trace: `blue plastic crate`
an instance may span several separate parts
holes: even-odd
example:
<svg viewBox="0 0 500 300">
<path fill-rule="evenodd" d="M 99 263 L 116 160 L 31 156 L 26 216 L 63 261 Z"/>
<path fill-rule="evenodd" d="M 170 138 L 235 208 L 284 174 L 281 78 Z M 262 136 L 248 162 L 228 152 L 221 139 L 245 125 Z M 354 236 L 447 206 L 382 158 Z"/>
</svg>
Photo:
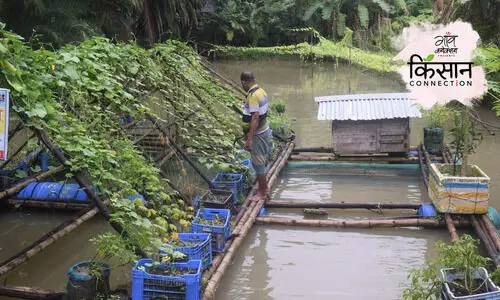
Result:
<svg viewBox="0 0 500 300">
<path fill-rule="evenodd" d="M 228 209 L 233 211 L 234 205 L 234 197 L 232 191 L 211 189 L 206 192 L 201 196 L 195 196 L 196 203 L 195 208 L 205 208 Z M 211 195 L 220 198 L 218 199 L 224 201 L 215 201 L 209 198 Z"/>
<path fill-rule="evenodd" d="M 200 300 L 201 268 L 201 260 L 194 260 L 184 263 L 161 264 L 156 267 L 163 268 L 173 268 L 185 270 L 191 269 L 197 272 L 194 274 L 187 274 L 180 276 L 171 276 L 151 274 L 144 270 L 140 270 L 139 267 L 145 267 L 147 270 L 147 265 L 153 263 L 153 259 L 142 259 L 137 262 L 132 271 L 132 300 L 147 300 L 158 299 L 181 300 Z"/>
<path fill-rule="evenodd" d="M 211 233 L 179 233 L 178 236 L 180 242 L 186 242 L 197 243 L 196 245 L 181 247 L 173 247 L 171 250 L 175 252 L 177 251 L 185 254 L 188 258 L 188 260 L 198 260 L 202 261 L 202 271 L 208 267 L 212 264 Z M 160 253 L 164 253 L 166 252 L 160 249 Z"/>
<path fill-rule="evenodd" d="M 231 233 L 230 222 L 231 215 L 230 210 L 224 209 L 201 208 L 197 212 L 196 216 L 192 223 L 192 233 L 211 233 L 211 243 L 213 252 L 223 252 L 224 250 L 226 241 L 229 237 Z M 200 219 L 203 215 L 204 220 L 214 220 L 218 217 L 224 220 L 224 226 L 217 226 L 202 224 L 199 223 Z"/>
<path fill-rule="evenodd" d="M 216 190 L 222 190 L 231 191 L 233 194 L 233 203 L 237 204 L 238 197 L 243 194 L 243 188 L 244 190 L 243 181 L 243 175 L 239 174 L 227 173 L 217 173 L 215 178 L 211 182 L 212 184 L 211 189 Z"/>
</svg>

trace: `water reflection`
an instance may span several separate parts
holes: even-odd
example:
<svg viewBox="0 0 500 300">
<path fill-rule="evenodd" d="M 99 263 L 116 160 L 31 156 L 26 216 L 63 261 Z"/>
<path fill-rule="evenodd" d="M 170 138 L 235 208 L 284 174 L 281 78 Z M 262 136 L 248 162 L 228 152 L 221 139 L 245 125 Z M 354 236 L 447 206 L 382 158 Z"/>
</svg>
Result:
<svg viewBox="0 0 500 300">
<path fill-rule="evenodd" d="M 428 235 L 429 231 L 397 229 L 366 230 L 359 232 L 348 230 L 293 229 L 270 226 L 263 227 L 257 226 L 252 231 L 242 247 L 231 268 L 225 276 L 218 290 L 217 299 L 223 300 L 236 299 L 272 299 L 276 300 L 287 299 L 401 299 L 401 283 L 405 281 L 408 270 L 423 264 L 436 240 L 447 237 L 447 233 Z M 251 268 L 251 272 L 245 271 Z"/>
</svg>

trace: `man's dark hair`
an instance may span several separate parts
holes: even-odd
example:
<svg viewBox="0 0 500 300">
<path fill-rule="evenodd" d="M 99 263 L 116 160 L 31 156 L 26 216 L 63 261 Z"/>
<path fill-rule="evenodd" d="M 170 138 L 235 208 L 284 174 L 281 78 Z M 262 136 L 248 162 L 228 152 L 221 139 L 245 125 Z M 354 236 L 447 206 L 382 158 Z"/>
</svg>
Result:
<svg viewBox="0 0 500 300">
<path fill-rule="evenodd" d="M 247 81 L 245 82 L 255 80 L 254 74 L 251 72 L 242 72 L 240 76 L 240 80 L 243 81 Z"/>
</svg>

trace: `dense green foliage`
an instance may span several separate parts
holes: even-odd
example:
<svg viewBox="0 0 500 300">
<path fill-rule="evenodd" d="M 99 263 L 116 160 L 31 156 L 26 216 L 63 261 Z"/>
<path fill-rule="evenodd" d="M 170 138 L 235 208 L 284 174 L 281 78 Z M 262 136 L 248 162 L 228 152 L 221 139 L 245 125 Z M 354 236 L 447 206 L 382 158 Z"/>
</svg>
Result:
<svg viewBox="0 0 500 300">
<path fill-rule="evenodd" d="M 27 38 L 31 36 L 34 30 L 41 35 L 41 41 L 58 47 L 70 42 L 81 41 L 97 35 L 122 40 L 137 39 L 151 45 L 156 42 L 164 41 L 170 38 L 181 38 L 187 40 L 197 25 L 197 13 L 203 4 L 203 0 L 167 0 L 163 1 L 149 0 L 121 0 L 111 1 L 89 0 L 20 0 L 2 0 L 0 4 L 0 17 L 7 27 Z"/>
<path fill-rule="evenodd" d="M 488 95 L 485 97 L 492 100 L 496 112 L 500 117 L 500 49 L 496 45 L 492 44 L 488 44 L 478 50 L 476 54 L 476 63 L 480 64 L 484 68 L 486 75 L 488 87 Z"/>
<path fill-rule="evenodd" d="M 160 117 L 164 115 L 182 124 L 181 132 L 187 145 L 201 143 L 206 147 L 200 153 L 212 156 L 205 163 L 218 167 L 228 163 L 234 155 L 233 143 L 237 128 L 233 119 L 234 115 L 227 112 L 225 107 L 232 107 L 237 99 L 221 87 L 212 83 L 211 78 L 199 64 L 197 55 L 187 46 L 179 42 L 169 42 L 146 50 L 133 43 L 113 44 L 102 38 L 88 40 L 76 46 L 68 45 L 55 52 L 43 49 L 33 50 L 21 41 L 20 37 L 3 29 L 3 24 L 0 28 L 0 62 L 2 66 L 0 84 L 12 88 L 13 111 L 24 117 L 25 126 L 44 129 L 57 146 L 61 148 L 70 159 L 68 166 L 71 172 L 82 171 L 88 174 L 95 186 L 111 208 L 112 218 L 123 226 L 132 236 L 125 246 L 139 246 L 144 250 L 152 252 L 169 232 L 178 230 L 175 224 L 186 227 L 191 218 L 190 209 L 176 194 L 165 188 L 165 183 L 159 176 L 159 170 L 147 160 L 119 126 L 119 119 L 127 114 L 142 120 L 146 113 Z M 144 207 L 140 200 L 128 201 L 123 199 L 138 192 L 148 200 L 149 208 Z M 194 110 L 197 114 L 187 122 L 179 121 Z M 224 156 L 217 151 L 225 151 Z"/>
</svg>

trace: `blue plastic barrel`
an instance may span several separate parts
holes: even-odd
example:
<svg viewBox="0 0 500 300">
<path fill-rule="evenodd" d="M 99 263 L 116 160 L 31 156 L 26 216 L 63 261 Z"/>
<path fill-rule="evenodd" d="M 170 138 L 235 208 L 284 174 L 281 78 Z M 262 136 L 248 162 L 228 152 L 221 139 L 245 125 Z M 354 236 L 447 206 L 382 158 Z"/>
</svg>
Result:
<svg viewBox="0 0 500 300">
<path fill-rule="evenodd" d="M 487 215 L 490 220 L 493 224 L 494 226 L 497 230 L 500 229 L 500 217 L 496 208 L 489 206 L 488 209 Z"/>
<path fill-rule="evenodd" d="M 18 200 L 19 199 L 52 200 L 57 201 L 89 201 L 88 197 L 84 190 L 77 184 L 64 184 L 52 182 L 32 182 L 20 191 L 17 195 Z"/>
<path fill-rule="evenodd" d="M 421 204 L 418 210 L 418 215 L 422 217 L 432 217 L 436 216 L 437 213 L 434 206 L 431 204 Z"/>
</svg>

